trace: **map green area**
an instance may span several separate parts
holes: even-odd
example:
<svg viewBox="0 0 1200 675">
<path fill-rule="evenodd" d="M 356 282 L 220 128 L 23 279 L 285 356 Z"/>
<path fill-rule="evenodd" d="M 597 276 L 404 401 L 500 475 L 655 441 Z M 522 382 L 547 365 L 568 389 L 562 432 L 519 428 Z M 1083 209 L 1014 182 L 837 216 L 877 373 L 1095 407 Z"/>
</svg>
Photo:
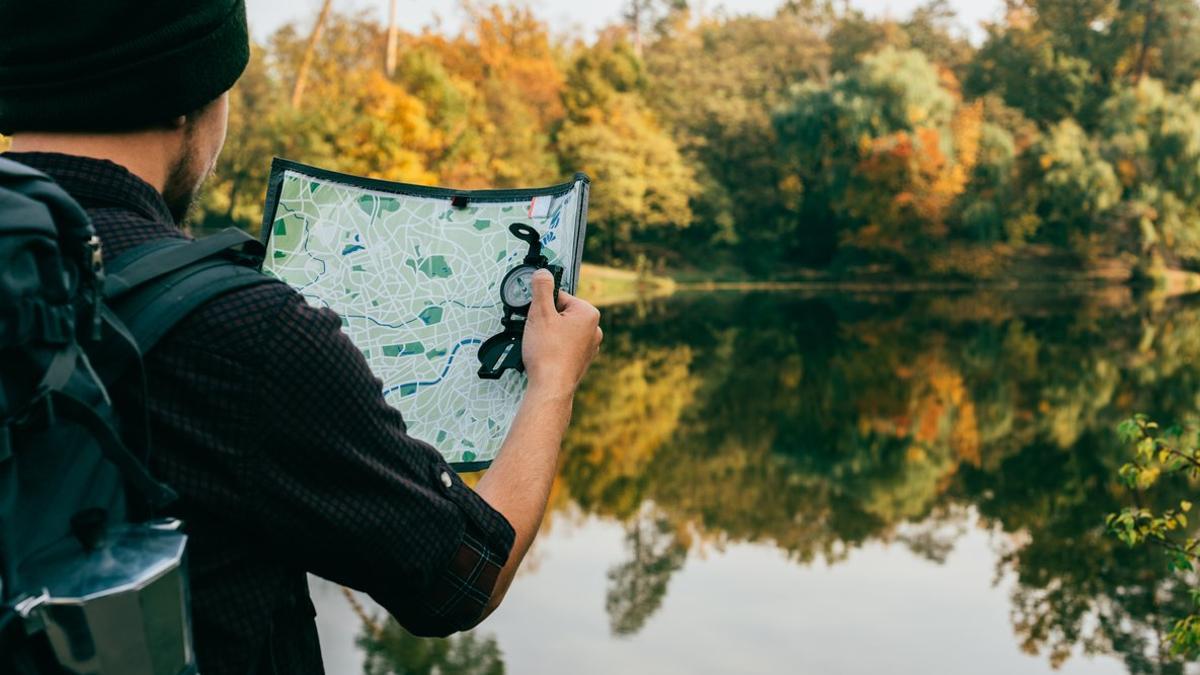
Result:
<svg viewBox="0 0 1200 675">
<path fill-rule="evenodd" d="M 267 250 L 264 271 L 286 281 L 315 306 L 328 308 L 340 314 L 344 330 L 382 381 L 384 398 L 403 413 L 411 435 L 436 447 L 451 464 L 462 470 L 483 467 L 496 456 L 525 391 L 525 376 L 511 371 L 495 382 L 477 377 L 479 344 L 501 329 L 500 281 L 508 270 L 521 262 L 528 248 L 507 230 L 511 223 L 526 222 L 541 233 L 544 251 L 553 263 L 564 266 L 563 287 L 575 290 L 585 229 L 588 180 L 580 174 L 572 183 L 532 190 L 458 191 L 363 179 L 278 160 L 273 166 L 263 229 Z"/>
</svg>

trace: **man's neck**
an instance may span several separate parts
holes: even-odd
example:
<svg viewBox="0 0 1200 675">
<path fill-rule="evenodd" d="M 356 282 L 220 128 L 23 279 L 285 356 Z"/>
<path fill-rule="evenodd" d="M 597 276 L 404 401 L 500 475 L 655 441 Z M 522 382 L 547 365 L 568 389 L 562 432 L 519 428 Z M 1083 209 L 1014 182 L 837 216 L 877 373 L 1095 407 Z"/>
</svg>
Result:
<svg viewBox="0 0 1200 675">
<path fill-rule="evenodd" d="M 111 161 L 125 168 L 152 186 L 161 194 L 166 184 L 171 159 L 178 150 L 179 139 L 167 131 L 139 131 L 129 133 L 87 134 L 32 132 L 15 134 L 12 138 L 11 152 L 51 152 Z"/>
</svg>

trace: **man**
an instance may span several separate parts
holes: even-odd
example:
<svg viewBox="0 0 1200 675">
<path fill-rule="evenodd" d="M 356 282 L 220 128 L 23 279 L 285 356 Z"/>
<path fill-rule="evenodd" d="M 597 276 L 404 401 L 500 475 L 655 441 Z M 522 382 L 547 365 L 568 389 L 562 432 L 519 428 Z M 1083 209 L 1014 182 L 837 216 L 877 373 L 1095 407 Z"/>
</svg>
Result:
<svg viewBox="0 0 1200 675">
<path fill-rule="evenodd" d="M 181 494 L 178 511 L 191 533 L 190 564 L 197 662 L 204 675 L 232 673 L 319 673 L 322 668 L 305 574 L 311 572 L 368 593 L 415 634 L 442 635 L 473 626 L 499 604 L 541 523 L 575 389 L 602 341 L 595 307 L 563 293 L 556 308 L 549 274 L 538 273 L 523 346 L 529 389 L 499 457 L 473 492 L 429 445 L 408 436 L 401 414 L 387 405 L 360 352 L 344 337 L 336 314 L 312 307 L 283 284 L 262 285 L 218 297 L 187 318 L 146 358 L 149 400 L 133 402 L 148 408 L 155 447 L 151 470 Z M 249 59 L 243 0 L 80 0 L 65 3 L 0 0 L 0 131 L 13 137 L 10 158 L 48 173 L 86 208 L 98 229 L 107 261 L 150 239 L 185 236 L 177 225 L 218 157 L 225 136 L 229 90 Z M 118 400 L 132 395 L 117 384 Z"/>
</svg>

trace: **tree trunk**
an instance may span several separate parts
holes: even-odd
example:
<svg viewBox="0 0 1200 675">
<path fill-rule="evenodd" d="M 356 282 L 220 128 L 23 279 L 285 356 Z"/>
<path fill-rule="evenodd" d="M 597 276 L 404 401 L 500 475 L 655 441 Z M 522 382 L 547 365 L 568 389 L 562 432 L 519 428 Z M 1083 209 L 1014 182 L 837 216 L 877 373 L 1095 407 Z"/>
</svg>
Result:
<svg viewBox="0 0 1200 675">
<path fill-rule="evenodd" d="M 234 214 L 237 204 L 236 199 L 237 199 L 241 182 L 240 176 L 235 176 L 231 183 L 231 189 L 229 197 L 230 202 L 226 214 L 226 220 L 233 224 L 234 221 Z"/>
<path fill-rule="evenodd" d="M 636 56 L 640 59 L 643 55 L 643 38 L 642 33 L 643 11 L 643 4 L 644 0 L 631 0 L 629 6 L 626 16 L 631 31 L 632 45 Z"/>
<path fill-rule="evenodd" d="M 321 10 L 311 33 L 300 65 L 298 69 L 291 98 L 291 104 L 293 108 L 300 108 L 308 75 L 312 65 L 317 45 L 323 32 L 325 24 L 332 7 L 332 0 L 324 0 Z"/>
<path fill-rule="evenodd" d="M 1139 84 L 1145 75 L 1148 68 L 1148 57 L 1153 23 L 1157 20 L 1157 2 L 1154 0 L 1150 0 L 1148 8 L 1145 14 L 1143 32 L 1134 74 L 1134 85 Z"/>
<path fill-rule="evenodd" d="M 389 78 L 393 76 L 397 65 L 398 32 L 397 25 L 397 0 L 390 0 L 390 15 L 387 34 L 387 44 L 386 49 L 385 72 Z"/>
</svg>

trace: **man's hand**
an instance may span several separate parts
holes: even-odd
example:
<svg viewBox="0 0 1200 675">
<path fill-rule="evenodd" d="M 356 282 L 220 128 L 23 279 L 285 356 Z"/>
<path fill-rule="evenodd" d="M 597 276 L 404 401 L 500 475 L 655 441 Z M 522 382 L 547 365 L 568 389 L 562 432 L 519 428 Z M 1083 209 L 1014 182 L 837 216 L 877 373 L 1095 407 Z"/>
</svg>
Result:
<svg viewBox="0 0 1200 675">
<path fill-rule="evenodd" d="M 570 419 L 575 390 L 597 352 L 602 339 L 598 310 L 588 303 L 559 291 L 559 307 L 554 306 L 553 277 L 547 270 L 538 270 L 532 279 L 533 297 L 524 332 L 522 355 L 530 385 L 499 455 L 476 487 L 477 492 L 509 521 L 515 531 L 515 540 L 508 559 L 498 576 L 486 613 L 495 609 L 506 593 L 541 524 L 556 469 L 562 439 Z"/>
<path fill-rule="evenodd" d="M 533 297 L 524 331 L 522 355 L 531 390 L 569 397 L 573 395 L 588 367 L 598 352 L 603 335 L 599 325 L 600 313 L 594 306 L 563 291 L 558 294 L 559 307 L 555 307 L 553 275 L 543 268 L 534 274 L 532 282 Z"/>
</svg>

